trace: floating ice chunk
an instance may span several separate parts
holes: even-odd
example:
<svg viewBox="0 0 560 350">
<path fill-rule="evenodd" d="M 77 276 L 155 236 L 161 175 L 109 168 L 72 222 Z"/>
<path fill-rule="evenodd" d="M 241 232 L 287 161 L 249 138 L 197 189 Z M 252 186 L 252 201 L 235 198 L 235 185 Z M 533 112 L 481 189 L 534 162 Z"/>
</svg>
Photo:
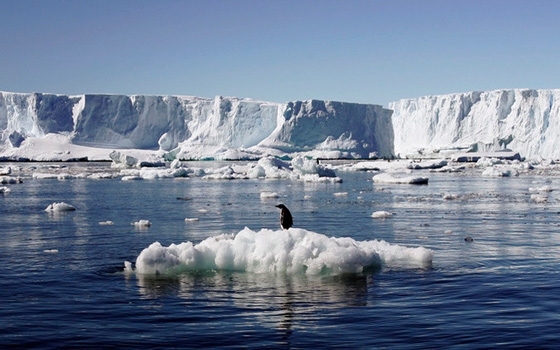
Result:
<svg viewBox="0 0 560 350">
<path fill-rule="evenodd" d="M 374 176 L 373 179 L 374 183 L 400 184 L 428 184 L 428 178 L 424 177 L 406 176 L 400 176 L 395 174 L 387 173 L 381 173 Z"/>
<path fill-rule="evenodd" d="M 532 202 L 539 203 L 544 203 L 548 202 L 548 197 L 540 194 L 532 194 L 530 197 Z"/>
<path fill-rule="evenodd" d="M 124 264 L 124 272 L 127 273 L 131 273 L 133 272 L 132 263 L 128 261 L 125 261 Z"/>
<path fill-rule="evenodd" d="M 449 193 L 445 193 L 442 198 L 445 200 L 454 200 L 459 198 L 460 197 L 456 194 Z"/>
<path fill-rule="evenodd" d="M 495 165 L 499 165 L 504 163 L 504 161 L 502 159 L 490 157 L 491 158 L 483 156 L 476 161 L 476 165 L 480 167 L 492 167 Z"/>
<path fill-rule="evenodd" d="M 546 185 L 544 186 L 533 188 L 528 188 L 529 192 L 552 192 L 553 190 L 554 189 L 550 186 Z"/>
<path fill-rule="evenodd" d="M 45 253 L 51 254 L 55 254 L 59 252 L 59 250 L 57 249 L 46 249 L 42 251 Z"/>
<path fill-rule="evenodd" d="M 0 187 L 0 194 L 5 194 L 10 192 L 11 191 L 8 187 L 4 186 Z"/>
<path fill-rule="evenodd" d="M 87 176 L 88 179 L 111 179 L 117 176 L 115 175 L 117 174 L 106 172 L 100 172 L 98 173 L 94 173 Z"/>
<path fill-rule="evenodd" d="M 341 178 L 339 177 L 328 177 L 320 176 L 317 174 L 302 174 L 304 175 L 299 175 L 299 180 L 306 182 L 325 183 L 341 183 L 343 182 Z"/>
<path fill-rule="evenodd" d="M 348 196 L 348 192 L 336 192 L 332 194 L 335 196 L 340 197 L 344 196 Z"/>
<path fill-rule="evenodd" d="M 132 225 L 136 227 L 150 227 L 152 225 L 150 221 L 148 220 L 140 220 L 135 222 L 134 222 L 130 225 Z"/>
<path fill-rule="evenodd" d="M 430 172 L 434 172 L 445 173 L 443 172 L 452 173 L 456 173 L 465 170 L 465 166 L 455 166 L 447 165 L 440 168 L 432 169 L 431 168 Z"/>
<path fill-rule="evenodd" d="M 445 160 L 428 160 L 430 161 L 425 161 L 417 163 L 415 162 L 410 163 L 407 167 L 409 169 L 414 169 L 418 170 L 419 169 L 438 169 L 443 167 L 447 165 L 449 163 Z"/>
<path fill-rule="evenodd" d="M 0 176 L 0 184 L 12 184 L 23 183 L 23 180 L 19 177 L 4 176 Z"/>
<path fill-rule="evenodd" d="M 33 173 L 32 176 L 33 179 L 41 179 L 39 180 L 48 179 L 57 179 L 57 176 L 59 175 L 52 173 Z"/>
<path fill-rule="evenodd" d="M 238 173 L 230 166 L 226 166 L 213 171 L 213 173 L 205 175 L 201 178 L 207 180 L 211 179 L 216 180 L 226 180 L 243 179 L 247 179 L 248 177 L 246 174 L 242 173 Z"/>
<path fill-rule="evenodd" d="M 107 226 L 110 225 L 114 225 L 114 222 L 109 220 L 100 222 L 99 221 L 99 225 Z"/>
<path fill-rule="evenodd" d="M 185 218 L 185 222 L 195 222 L 199 221 L 199 218 Z"/>
<path fill-rule="evenodd" d="M 393 216 L 394 214 L 390 212 L 386 211 L 376 211 L 371 214 L 372 219 L 373 218 L 388 218 Z"/>
<path fill-rule="evenodd" d="M 64 202 L 59 202 L 57 203 L 53 203 L 48 205 L 48 207 L 44 210 L 47 211 L 59 212 L 68 211 L 75 211 L 76 209 L 75 207 L 71 205 Z"/>
<path fill-rule="evenodd" d="M 270 178 L 290 178 L 292 174 L 292 170 L 290 168 L 290 164 L 281 160 L 277 158 L 271 157 L 264 157 L 259 160 L 254 168 L 248 171 L 248 176 L 251 178 L 263 177 Z"/>
<path fill-rule="evenodd" d="M 262 166 L 258 164 L 255 164 L 257 165 L 251 167 L 247 172 L 247 176 L 250 178 L 254 179 L 258 178 L 262 178 L 266 177 L 266 169 Z"/>
<path fill-rule="evenodd" d="M 299 175 L 308 174 L 316 174 L 322 177 L 337 177 L 334 171 L 321 164 L 318 164 L 316 160 L 307 158 L 302 156 L 296 156 L 291 162 L 292 167 L 294 172 Z"/>
<path fill-rule="evenodd" d="M 493 166 L 495 167 L 489 167 L 485 169 L 482 173 L 482 176 L 501 177 L 506 177 L 517 176 L 520 174 L 515 170 L 507 168 L 500 168 Z"/>
<path fill-rule="evenodd" d="M 390 244 L 384 241 L 357 241 L 348 237 L 337 238 L 301 229 L 293 228 L 287 230 L 273 231 L 265 228 L 257 232 L 246 228 L 236 234 L 226 234 L 210 237 L 197 244 L 186 242 L 163 247 L 158 241 L 143 250 L 136 259 L 136 273 L 141 274 L 162 274 L 171 275 L 191 271 L 219 270 L 226 271 L 243 271 L 257 273 L 305 273 L 311 275 L 330 275 L 348 273 L 359 273 L 370 268 L 376 268 L 382 265 L 405 267 L 423 267 L 431 265 L 434 251 L 421 247 L 413 248 Z M 131 269 L 131 265 L 125 263 L 125 270 Z"/>
<path fill-rule="evenodd" d="M 10 175 L 12 171 L 11 167 L 7 166 L 8 167 L 0 167 L 0 175 L 4 176 L 5 175 Z"/>
<path fill-rule="evenodd" d="M 137 175 L 126 175 L 128 176 L 123 176 L 121 179 L 121 181 L 130 181 L 139 180 L 143 180 L 143 178 L 141 176 Z"/>
<path fill-rule="evenodd" d="M 109 154 L 109 158 L 113 161 L 112 166 L 117 168 L 128 167 L 133 167 L 137 165 L 138 161 L 138 159 L 130 155 L 126 155 L 114 150 Z"/>
<path fill-rule="evenodd" d="M 264 191 L 260 193 L 260 198 L 263 199 L 267 199 L 278 198 L 280 197 L 278 193 L 274 192 Z"/>
</svg>

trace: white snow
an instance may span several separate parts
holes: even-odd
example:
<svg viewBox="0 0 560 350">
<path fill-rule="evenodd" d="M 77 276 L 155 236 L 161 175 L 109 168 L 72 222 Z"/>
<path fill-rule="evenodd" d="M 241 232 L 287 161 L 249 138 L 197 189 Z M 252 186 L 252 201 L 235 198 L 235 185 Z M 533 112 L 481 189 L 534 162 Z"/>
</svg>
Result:
<svg viewBox="0 0 560 350">
<path fill-rule="evenodd" d="M 143 250 L 136 259 L 135 272 L 139 274 L 155 274 L 172 275 L 189 271 L 219 270 L 232 271 L 244 271 L 256 273 L 303 273 L 311 275 L 326 274 L 359 273 L 369 268 L 377 268 L 382 266 L 422 267 L 431 265 L 434 251 L 421 247 L 411 248 L 376 240 L 368 241 L 359 241 L 346 237 L 328 237 L 322 234 L 302 229 L 294 229 L 274 231 L 267 229 L 256 231 L 246 228 L 235 234 L 226 234 L 210 237 L 197 244 L 186 242 L 165 247 L 158 242 L 155 242 Z M 125 262 L 125 270 L 132 273 L 132 264 Z"/>
</svg>

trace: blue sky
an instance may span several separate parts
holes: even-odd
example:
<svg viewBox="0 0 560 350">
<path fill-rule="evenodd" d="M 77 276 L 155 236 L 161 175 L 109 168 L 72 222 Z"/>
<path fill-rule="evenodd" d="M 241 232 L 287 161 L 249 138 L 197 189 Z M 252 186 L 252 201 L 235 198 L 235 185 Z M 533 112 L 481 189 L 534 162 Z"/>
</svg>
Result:
<svg viewBox="0 0 560 350">
<path fill-rule="evenodd" d="M 92 93 L 188 95 L 206 97 L 219 95 L 244 97 L 276 102 L 310 99 L 320 99 L 388 105 L 390 101 L 427 95 L 508 88 L 560 89 L 560 1 L 554 0 L 363 0 L 203 0 L 97 0 L 0 0 L 0 90 L 5 91 L 74 94 Z"/>
</svg>

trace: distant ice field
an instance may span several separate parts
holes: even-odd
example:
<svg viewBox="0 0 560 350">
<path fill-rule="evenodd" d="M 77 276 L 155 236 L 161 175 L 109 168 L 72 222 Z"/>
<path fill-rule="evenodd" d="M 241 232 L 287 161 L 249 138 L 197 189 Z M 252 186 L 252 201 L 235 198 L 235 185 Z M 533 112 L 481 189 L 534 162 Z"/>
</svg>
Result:
<svg viewBox="0 0 560 350">
<path fill-rule="evenodd" d="M 476 166 L 443 173 L 417 169 L 407 175 L 428 178 L 428 185 L 373 182 L 379 172 L 362 165 L 337 163 L 331 167 L 342 182 L 307 181 L 292 177 L 268 178 L 172 177 L 122 181 L 123 173 L 106 163 L 10 163 L 12 178 L 19 177 L 23 182 L 2 184 L 10 190 L 0 193 L 0 266 L 4 267 L 0 287 L 0 345 L 33 348 L 76 347 L 238 348 L 381 347 L 550 347 L 558 343 L 559 267 L 559 201 L 560 177 L 554 166 L 519 172 L 511 176 L 487 176 Z M 197 162 L 185 166 L 211 169 L 248 169 L 249 163 Z M 294 216 L 294 230 L 280 230 L 278 203 L 284 203 Z M 54 203 L 66 203 L 76 210 L 44 210 Z M 145 271 L 139 271 L 138 257 L 152 254 Z M 119 176 L 78 177 L 78 174 L 119 174 Z M 185 249 L 177 249 L 177 261 L 169 250 L 175 245 Z M 156 241 L 162 249 L 149 250 Z M 149 220 L 149 225 L 133 224 Z M 46 176 L 64 173 L 70 176 Z"/>
</svg>

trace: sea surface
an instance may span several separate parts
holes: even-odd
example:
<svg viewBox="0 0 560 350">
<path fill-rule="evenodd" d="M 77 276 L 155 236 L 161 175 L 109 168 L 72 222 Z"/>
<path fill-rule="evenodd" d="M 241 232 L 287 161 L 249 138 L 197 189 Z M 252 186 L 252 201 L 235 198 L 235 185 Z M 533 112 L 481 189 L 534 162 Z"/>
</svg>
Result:
<svg viewBox="0 0 560 350">
<path fill-rule="evenodd" d="M 428 186 L 373 184 L 371 172 L 337 172 L 343 183 L 312 183 L 289 180 L 205 180 L 198 178 L 127 181 L 115 179 L 34 179 L 26 175 L 22 184 L 6 185 L 11 191 L 0 196 L 0 347 L 43 348 L 266 348 L 291 349 L 326 348 L 556 348 L 560 342 L 560 210 L 559 206 L 560 176 L 554 173 L 528 172 L 513 177 L 485 177 L 478 170 L 455 173 L 416 172 L 430 178 Z M 349 237 L 357 241 L 382 240 L 395 245 L 433 249 L 432 265 L 420 267 L 383 266 L 363 273 L 345 274 L 265 273 L 205 270 L 168 276 L 141 276 L 123 271 L 125 261 L 133 262 L 143 249 L 157 241 L 166 246 L 189 241 L 195 243 L 223 233 L 236 234 L 246 228 L 279 230 L 279 203 L 287 204 L 294 217 L 294 226 L 330 237 Z M 9 164 L 25 173 L 52 171 L 110 171 L 109 164 L 26 164 Z M 51 213 L 44 211 L 52 202 L 65 202 L 77 208 L 73 212 Z M 370 214 L 382 210 L 395 214 L 391 217 L 375 220 Z M 261 198 L 262 191 L 277 192 L 280 198 Z M 150 220 L 149 228 L 130 225 L 138 220 Z M 113 225 L 99 224 L 111 220 Z"/>
</svg>

